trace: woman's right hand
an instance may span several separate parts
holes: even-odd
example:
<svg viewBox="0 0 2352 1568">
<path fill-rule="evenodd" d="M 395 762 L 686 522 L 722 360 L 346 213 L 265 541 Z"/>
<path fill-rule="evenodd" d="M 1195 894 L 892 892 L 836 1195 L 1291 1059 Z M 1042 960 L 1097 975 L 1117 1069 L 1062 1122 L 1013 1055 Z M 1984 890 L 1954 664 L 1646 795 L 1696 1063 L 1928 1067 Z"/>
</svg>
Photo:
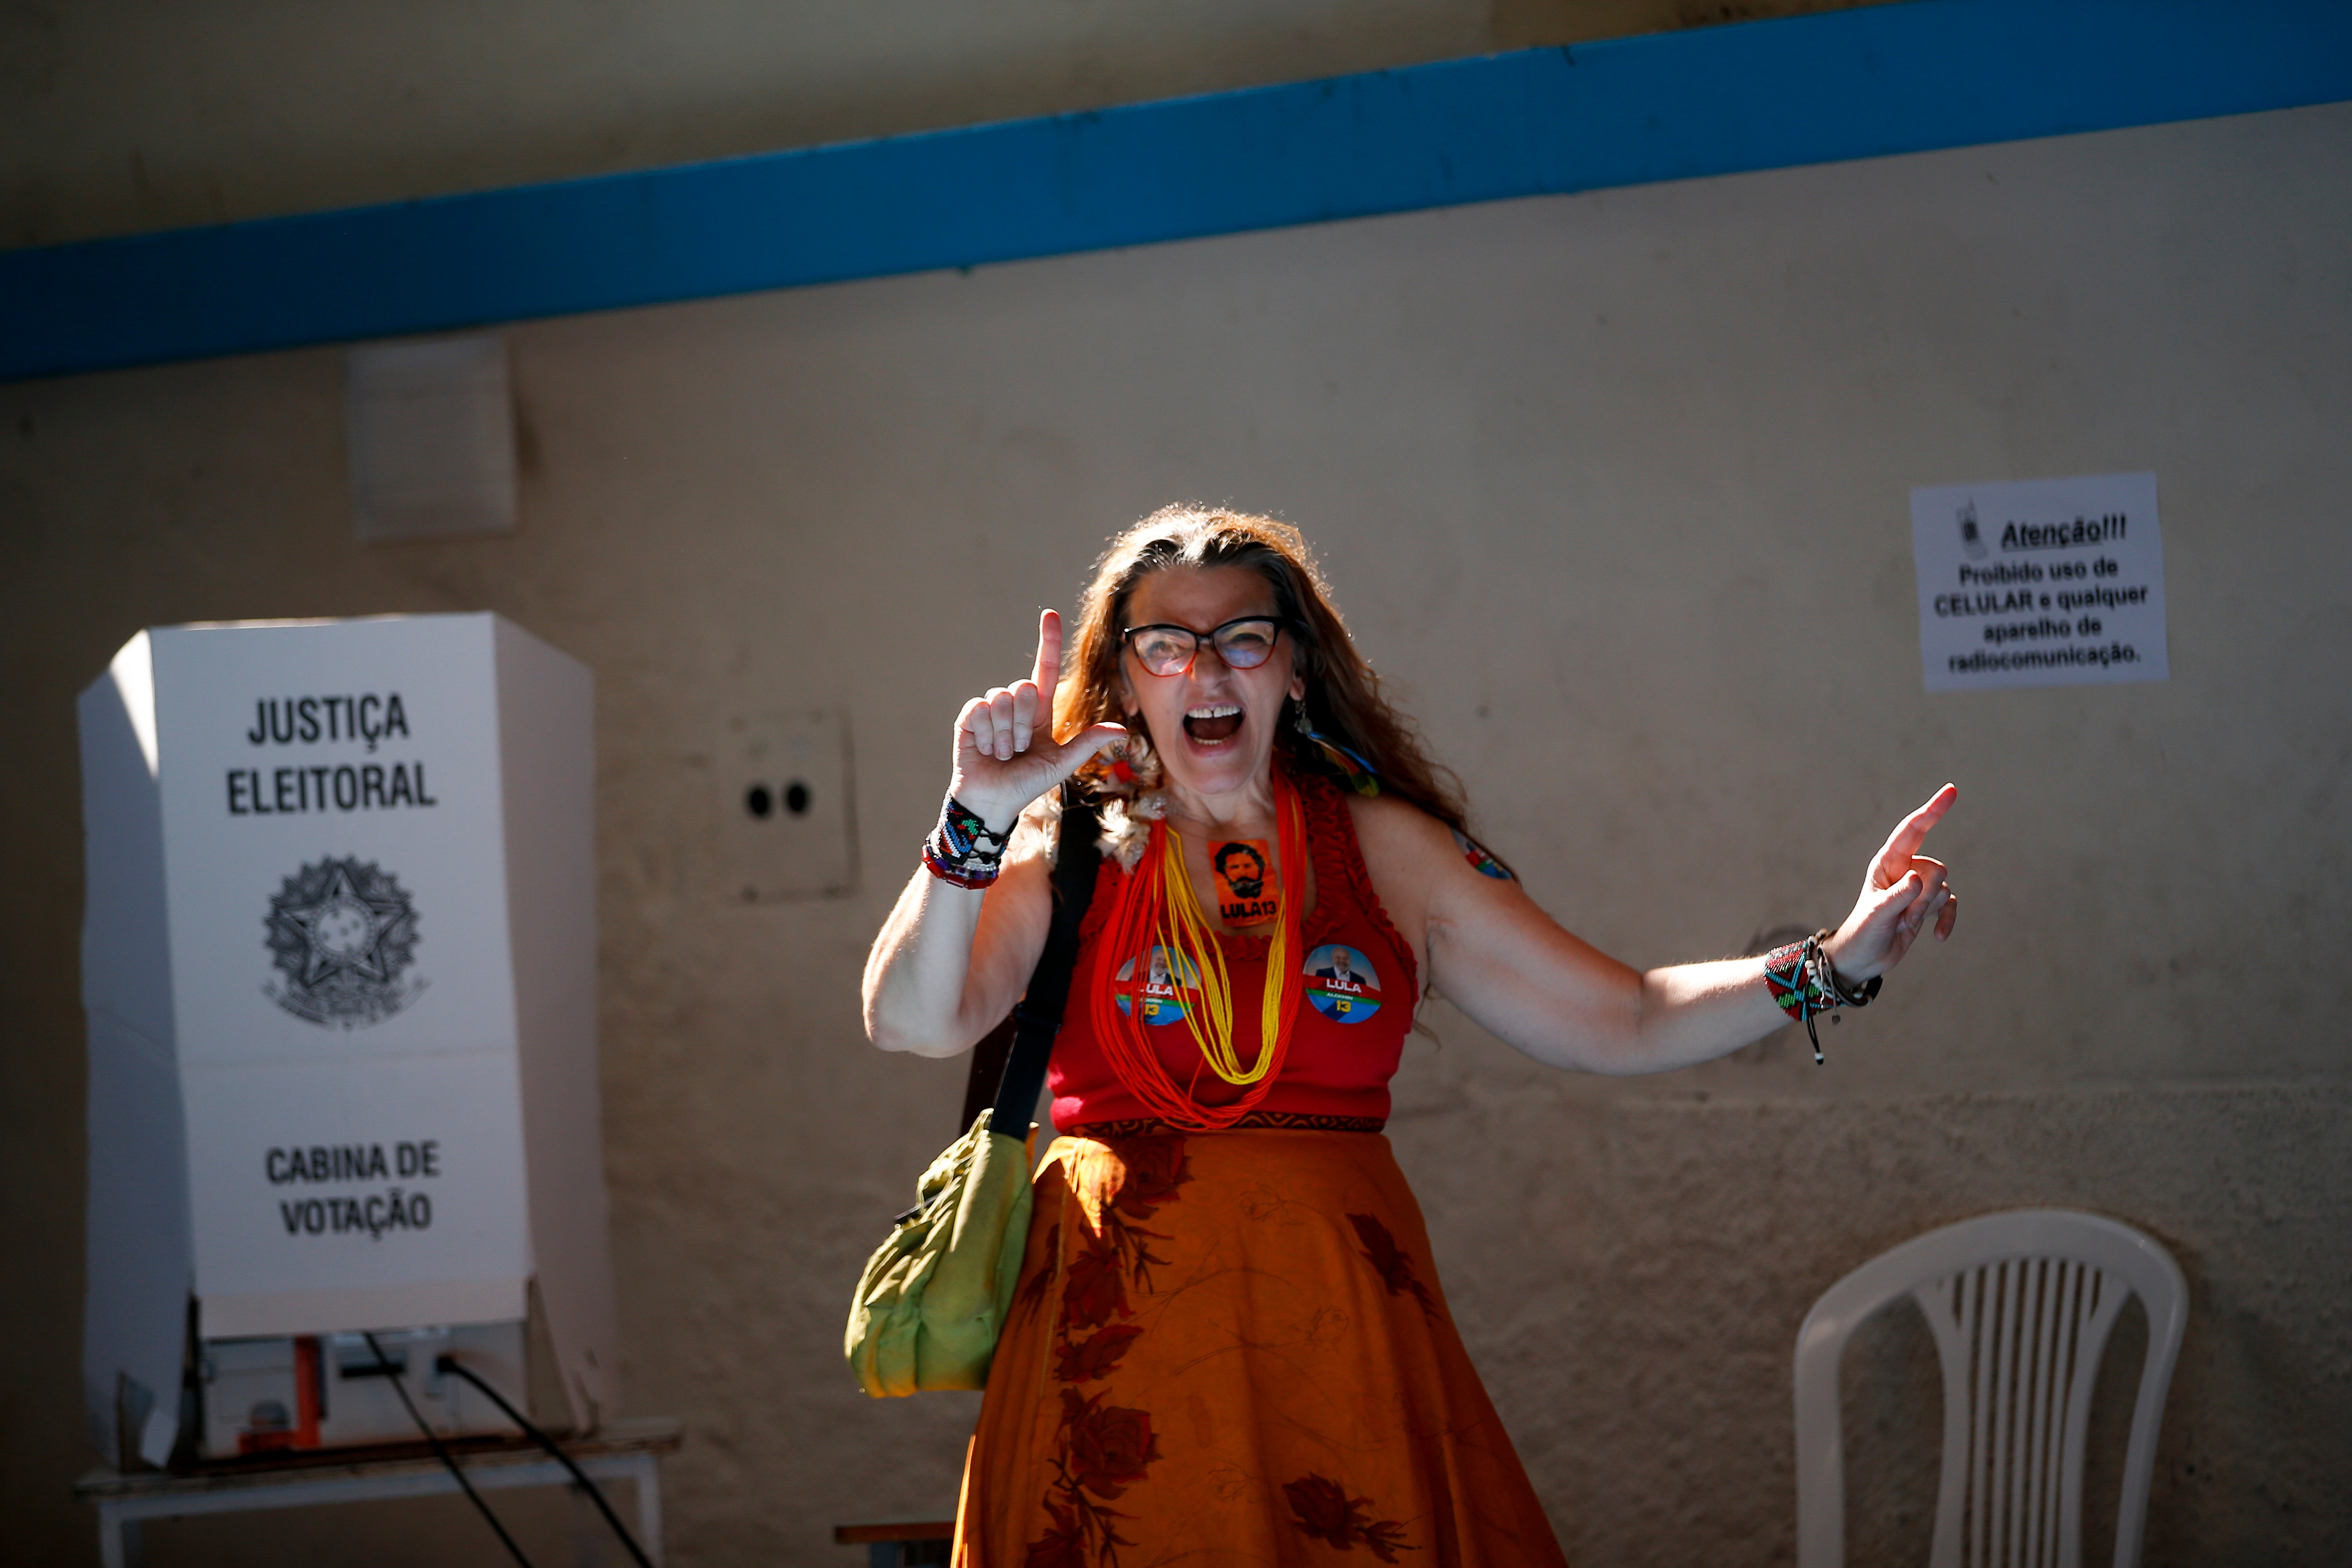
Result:
<svg viewBox="0 0 2352 1568">
<path fill-rule="evenodd" d="M 1058 613 L 1049 608 L 1041 613 L 1037 652 L 1032 677 L 1011 687 L 999 687 L 966 703 L 956 722 L 950 795 L 999 833 L 1008 833 L 1022 810 L 1110 744 L 1127 735 L 1123 726 L 1098 722 L 1064 743 L 1052 740 L 1053 699 L 1059 671 L 1063 632 Z"/>
</svg>

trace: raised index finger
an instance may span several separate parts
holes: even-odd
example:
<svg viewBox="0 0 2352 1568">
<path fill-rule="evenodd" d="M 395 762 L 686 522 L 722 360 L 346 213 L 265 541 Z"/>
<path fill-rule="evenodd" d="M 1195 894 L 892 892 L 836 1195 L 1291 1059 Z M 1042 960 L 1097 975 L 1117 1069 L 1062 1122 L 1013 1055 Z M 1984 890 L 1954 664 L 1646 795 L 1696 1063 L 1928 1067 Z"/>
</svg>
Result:
<svg viewBox="0 0 2352 1568">
<path fill-rule="evenodd" d="M 1058 611 L 1048 608 L 1041 612 L 1037 653 L 1032 679 L 1039 690 L 1039 710 L 1045 717 L 1044 728 L 1050 731 L 1052 724 L 1053 700 L 1058 677 L 1062 645 L 1062 629 Z"/>
<path fill-rule="evenodd" d="M 1947 814 L 1957 799 L 1957 786 L 1948 783 L 1923 805 L 1899 823 L 1882 849 L 1874 865 L 1874 880 L 1879 887 L 1889 887 L 1910 868 L 1910 864 L 1932 827 Z"/>
</svg>

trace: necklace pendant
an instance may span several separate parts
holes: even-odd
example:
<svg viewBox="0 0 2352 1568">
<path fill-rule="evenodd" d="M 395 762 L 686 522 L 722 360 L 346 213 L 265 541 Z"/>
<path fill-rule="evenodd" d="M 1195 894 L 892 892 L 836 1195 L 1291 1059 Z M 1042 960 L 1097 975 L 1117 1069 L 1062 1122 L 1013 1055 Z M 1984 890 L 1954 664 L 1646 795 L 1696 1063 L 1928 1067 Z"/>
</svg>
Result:
<svg viewBox="0 0 2352 1568">
<path fill-rule="evenodd" d="M 1278 865 L 1267 841 L 1259 839 L 1234 839 L 1211 843 L 1209 857 L 1219 916 L 1228 926 L 1247 927 L 1275 922 L 1281 917 L 1282 897 Z"/>
</svg>

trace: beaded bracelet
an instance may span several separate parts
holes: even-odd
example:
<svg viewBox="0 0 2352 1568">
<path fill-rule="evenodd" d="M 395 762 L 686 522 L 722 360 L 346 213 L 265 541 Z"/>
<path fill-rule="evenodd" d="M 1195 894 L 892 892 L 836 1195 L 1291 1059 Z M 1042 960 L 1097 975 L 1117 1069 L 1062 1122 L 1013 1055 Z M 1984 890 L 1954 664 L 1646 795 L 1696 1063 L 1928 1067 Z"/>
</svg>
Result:
<svg viewBox="0 0 2352 1568">
<path fill-rule="evenodd" d="M 982 818 L 950 795 L 944 801 L 940 823 L 922 846 L 923 863 L 933 875 L 957 887 L 982 891 L 997 879 L 1010 836 L 993 833 Z"/>
<path fill-rule="evenodd" d="M 1825 929 L 1800 942 L 1787 944 L 1769 952 L 1764 958 L 1764 978 L 1774 1001 L 1792 1021 L 1805 1024 L 1817 1065 L 1825 1065 L 1814 1017 L 1842 1006 L 1864 1007 L 1879 994 L 1884 977 L 1874 976 L 1860 986 L 1848 985 L 1837 974 L 1822 946 L 1831 933 Z"/>
</svg>

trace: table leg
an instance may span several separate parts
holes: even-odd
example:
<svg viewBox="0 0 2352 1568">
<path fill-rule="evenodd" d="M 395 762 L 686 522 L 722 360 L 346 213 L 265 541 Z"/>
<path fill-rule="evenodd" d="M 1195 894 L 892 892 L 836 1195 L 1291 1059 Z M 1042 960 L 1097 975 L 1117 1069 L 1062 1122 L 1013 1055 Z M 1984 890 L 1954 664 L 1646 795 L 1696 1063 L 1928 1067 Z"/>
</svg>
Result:
<svg viewBox="0 0 2352 1568">
<path fill-rule="evenodd" d="M 609 1568 L 612 1563 L 625 1562 L 625 1553 L 612 1539 L 612 1531 L 585 1489 L 574 1481 L 564 1488 L 570 1502 L 576 1568 Z"/>
<path fill-rule="evenodd" d="M 650 1454 L 636 1455 L 633 1477 L 637 1503 L 639 1544 L 651 1561 L 658 1566 L 664 1562 L 662 1537 L 663 1526 L 658 1458 Z"/>
<path fill-rule="evenodd" d="M 101 1507 L 101 1561 L 104 1568 L 138 1568 L 142 1557 L 142 1521 L 138 1515 L 126 1513 L 119 1508 Z"/>
</svg>

